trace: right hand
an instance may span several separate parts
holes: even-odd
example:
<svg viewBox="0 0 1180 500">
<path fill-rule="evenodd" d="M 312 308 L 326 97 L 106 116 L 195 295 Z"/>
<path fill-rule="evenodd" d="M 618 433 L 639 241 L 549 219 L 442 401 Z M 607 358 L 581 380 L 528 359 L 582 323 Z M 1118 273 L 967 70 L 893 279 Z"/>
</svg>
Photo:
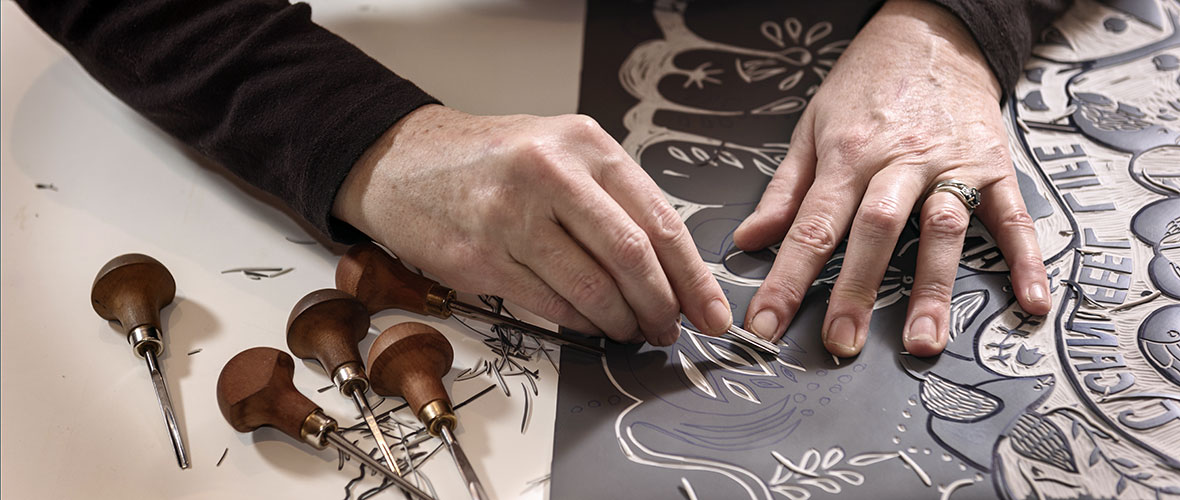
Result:
<svg viewBox="0 0 1180 500">
<path fill-rule="evenodd" d="M 585 116 L 474 116 L 438 105 L 427 105 L 407 115 L 375 142 L 355 165 L 337 193 L 332 214 L 359 229 L 403 259 L 462 292 L 497 294 L 555 323 L 587 333 L 604 333 L 616 341 L 647 341 L 654 345 L 670 345 L 678 339 L 680 311 L 706 334 L 719 335 L 732 324 L 732 313 L 721 289 L 703 263 L 682 220 L 652 180 L 594 120 Z"/>
</svg>

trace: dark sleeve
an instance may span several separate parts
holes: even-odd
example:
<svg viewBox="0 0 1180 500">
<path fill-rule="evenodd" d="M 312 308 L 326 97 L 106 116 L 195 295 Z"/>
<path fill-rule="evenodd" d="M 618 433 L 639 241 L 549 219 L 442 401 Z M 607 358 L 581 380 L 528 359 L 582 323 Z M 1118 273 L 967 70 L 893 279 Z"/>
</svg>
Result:
<svg viewBox="0 0 1180 500">
<path fill-rule="evenodd" d="M 360 233 L 329 215 L 335 195 L 350 169 L 368 146 L 405 114 L 435 100 L 410 82 L 402 79 L 349 43 L 310 21 L 310 6 L 278 0 L 139 0 L 112 2 L 85 0 L 19 0 L 20 5 L 36 23 L 75 57 L 88 72 L 115 95 L 169 133 L 224 166 L 248 182 L 278 197 L 326 234 L 339 241 L 356 239 Z"/>
<path fill-rule="evenodd" d="M 1031 51 L 1032 45 L 1046 27 L 1072 4 L 1072 0 L 930 0 L 949 9 L 961 19 L 971 32 L 1005 91 L 1011 91 L 1019 78 L 1020 72 Z"/>
</svg>

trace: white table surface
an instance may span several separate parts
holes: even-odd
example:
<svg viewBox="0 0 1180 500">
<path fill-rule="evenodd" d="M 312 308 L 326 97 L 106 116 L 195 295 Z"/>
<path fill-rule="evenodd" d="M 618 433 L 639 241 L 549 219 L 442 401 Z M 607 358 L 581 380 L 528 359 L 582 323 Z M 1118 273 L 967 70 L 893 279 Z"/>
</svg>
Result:
<svg viewBox="0 0 1180 500">
<path fill-rule="evenodd" d="M 316 452 L 269 428 L 245 435 L 233 431 L 218 412 L 213 388 L 224 361 L 245 348 L 262 345 L 285 349 L 284 328 L 291 306 L 308 291 L 332 286 L 336 255 L 326 247 L 289 242 L 310 239 L 306 230 L 278 209 L 239 188 L 236 182 L 134 113 L 93 80 L 12 2 L 2 2 L 0 169 L 2 236 L 0 243 L 0 325 L 2 493 L 3 498 L 344 498 L 344 486 L 357 474 L 352 465 L 338 472 L 335 452 Z M 555 114 L 575 111 L 585 5 L 579 1 L 503 0 L 312 1 L 315 19 L 452 106 L 469 112 Z M 149 253 L 167 265 L 177 280 L 177 300 L 162 315 L 167 341 L 163 364 L 193 463 L 191 470 L 178 470 L 144 367 L 119 333 L 90 309 L 89 290 L 96 272 L 110 257 L 129 252 Z M 518 380 L 511 397 L 496 389 L 460 411 L 460 437 L 493 498 L 544 498 L 546 487 L 527 484 L 549 473 L 556 392 L 556 371 L 544 360 L 527 364 L 542 374 L 527 432 L 520 432 L 524 400 Z M 492 355 L 477 338 L 453 321 L 434 322 L 456 346 L 456 364 L 446 382 L 457 402 L 495 382 L 489 377 L 454 383 L 456 372 Z M 315 392 L 330 382 L 315 365 L 296 362 L 295 384 L 344 424 L 356 423 L 351 403 L 333 391 Z M 443 498 L 465 498 L 448 457 L 441 451 L 424 468 Z M 220 270 L 248 266 L 294 267 L 290 274 L 256 281 Z M 377 328 L 420 317 L 385 314 L 373 319 Z M 37 183 L 53 184 L 57 190 L 35 188 Z"/>
</svg>

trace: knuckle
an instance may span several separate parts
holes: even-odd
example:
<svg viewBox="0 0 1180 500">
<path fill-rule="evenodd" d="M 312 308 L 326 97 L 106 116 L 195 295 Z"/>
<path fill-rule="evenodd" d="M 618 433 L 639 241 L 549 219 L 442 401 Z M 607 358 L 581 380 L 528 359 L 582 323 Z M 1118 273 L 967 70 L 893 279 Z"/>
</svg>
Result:
<svg viewBox="0 0 1180 500">
<path fill-rule="evenodd" d="M 577 138 L 597 137 L 602 129 L 596 120 L 588 115 L 580 114 L 573 114 L 561 117 L 564 132 L 570 136 Z"/>
<path fill-rule="evenodd" d="M 861 306 L 871 305 L 876 301 L 878 293 L 878 288 L 870 285 L 862 281 L 854 281 L 850 280 L 843 283 L 839 283 L 833 288 L 831 301 L 836 303 L 841 302 L 852 305 Z"/>
<path fill-rule="evenodd" d="M 511 170 L 515 175 L 511 180 L 513 185 L 526 185 L 538 181 L 553 180 L 561 171 L 557 148 L 543 137 L 530 137 L 521 140 L 515 144 L 510 164 Z"/>
<path fill-rule="evenodd" d="M 626 231 L 621 237 L 617 239 L 612 250 L 613 258 L 622 271 L 634 271 L 643 268 L 651 251 L 651 246 L 646 236 L 637 228 Z"/>
<path fill-rule="evenodd" d="M 859 162 L 859 160 L 865 156 L 873 135 L 867 130 L 860 130 L 855 129 L 841 132 L 835 140 L 835 151 L 839 158 L 845 163 L 854 164 Z"/>
<path fill-rule="evenodd" d="M 832 251 L 837 243 L 837 237 L 831 223 L 821 216 L 812 215 L 797 220 L 794 226 L 788 231 L 787 239 L 792 245 L 815 255 L 827 255 Z"/>
<path fill-rule="evenodd" d="M 962 211 L 952 207 L 944 207 L 939 208 L 934 211 L 924 220 L 922 230 L 942 236 L 956 236 L 964 234 L 968 226 L 969 221 L 967 217 Z"/>
<path fill-rule="evenodd" d="M 549 292 L 544 294 L 539 300 L 536 306 L 538 310 L 532 311 L 543 317 L 560 322 L 569 320 L 574 317 L 574 310 L 570 303 L 558 294 L 553 292 Z"/>
<path fill-rule="evenodd" d="M 881 198 L 862 205 L 859 211 L 859 220 L 866 225 L 866 229 L 878 233 L 890 233 L 901 228 L 907 216 L 895 198 Z"/>
<path fill-rule="evenodd" d="M 608 301 L 608 287 L 612 284 L 607 276 L 596 270 L 582 273 L 575 277 L 573 283 L 570 293 L 570 301 L 576 304 L 581 304 L 585 307 L 599 308 L 605 305 Z"/>
<path fill-rule="evenodd" d="M 773 310 L 780 311 L 798 306 L 804 300 L 805 290 L 793 286 L 789 283 L 767 280 L 759 290 L 757 297 L 760 304 Z"/>
<path fill-rule="evenodd" d="M 1033 231 L 1035 226 L 1034 221 L 1026 209 L 1018 208 L 1013 208 L 1002 215 L 999 222 L 1003 227 L 1020 231 Z"/>
<path fill-rule="evenodd" d="M 918 156 L 922 156 L 931 151 L 934 144 L 932 135 L 928 133 L 907 132 L 902 134 L 896 139 L 896 143 L 900 150 L 908 154 Z"/>
<path fill-rule="evenodd" d="M 952 298 L 953 290 L 953 285 L 939 281 L 929 281 L 931 282 L 915 283 L 911 290 L 911 300 L 931 301 L 941 304 L 949 304 Z"/>
<path fill-rule="evenodd" d="M 666 202 L 663 198 L 658 198 L 651 210 L 652 220 L 652 226 L 649 228 L 648 232 L 654 244 L 663 246 L 675 244 L 684 232 L 684 224 L 679 215 L 671 205 Z"/>
<path fill-rule="evenodd" d="M 982 148 L 979 159 L 986 165 L 1004 166 L 1009 169 L 1012 163 L 1010 157 L 1009 148 L 1005 141 L 992 141 Z"/>
<path fill-rule="evenodd" d="M 1040 275 L 1045 273 L 1044 262 L 1040 253 L 1035 249 L 1030 249 L 1029 251 L 1025 251 L 1011 259 L 1008 266 L 1014 270 L 1022 270 Z"/>
<path fill-rule="evenodd" d="M 638 316 L 643 319 L 646 325 L 654 330 L 659 330 L 672 322 L 680 315 L 679 304 L 670 294 L 660 294 L 657 303 L 641 310 L 637 308 L 636 312 Z"/>
</svg>

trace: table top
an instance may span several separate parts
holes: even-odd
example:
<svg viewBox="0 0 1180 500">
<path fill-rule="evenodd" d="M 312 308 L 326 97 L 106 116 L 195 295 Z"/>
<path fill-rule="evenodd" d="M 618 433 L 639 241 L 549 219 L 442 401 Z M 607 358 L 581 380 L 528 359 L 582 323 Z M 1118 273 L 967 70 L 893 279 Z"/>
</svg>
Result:
<svg viewBox="0 0 1180 500">
<path fill-rule="evenodd" d="M 246 435 L 233 431 L 218 412 L 213 388 L 223 363 L 240 350 L 259 345 L 285 349 L 284 328 L 292 305 L 308 291 L 333 286 L 334 265 L 341 249 L 307 243 L 313 236 L 291 217 L 143 119 L 100 86 L 11 1 L 0 3 L 2 98 L 0 102 L 2 240 L 0 244 L 0 366 L 2 370 L 2 496 L 12 498 L 256 498 L 261 496 L 356 497 L 377 482 L 350 483 L 359 472 L 352 464 L 339 471 L 336 452 L 312 450 L 270 428 Z M 510 0 L 414 0 L 389 5 L 355 1 L 313 1 L 313 18 L 453 107 L 477 114 L 528 113 L 547 115 L 574 112 L 577 99 L 584 3 Z M 556 367 L 543 357 L 521 362 L 539 374 L 535 396 L 519 377 L 500 384 L 491 372 L 456 381 L 460 372 L 494 356 L 477 335 L 457 322 L 386 313 L 373 319 L 376 330 L 413 319 L 436 325 L 456 347 L 455 367 L 445 380 L 456 403 L 492 388 L 459 410 L 459 436 L 493 498 L 544 498 L 550 464 L 556 384 Z M 168 265 L 178 284 L 177 299 L 163 314 L 166 343 L 163 366 L 193 463 L 191 470 L 178 470 L 145 368 L 113 327 L 94 314 L 87 298 L 97 270 L 112 257 L 129 252 L 148 253 Z M 359 421 L 351 403 L 334 391 L 316 392 L 331 383 L 316 365 L 297 362 L 294 384 L 346 426 Z M 442 498 L 465 498 L 445 450 L 422 466 Z M 294 269 L 280 277 L 256 280 L 223 270 L 252 266 Z M 397 406 L 393 400 L 380 403 L 379 412 Z M 438 447 L 433 439 L 422 451 Z"/>
</svg>

